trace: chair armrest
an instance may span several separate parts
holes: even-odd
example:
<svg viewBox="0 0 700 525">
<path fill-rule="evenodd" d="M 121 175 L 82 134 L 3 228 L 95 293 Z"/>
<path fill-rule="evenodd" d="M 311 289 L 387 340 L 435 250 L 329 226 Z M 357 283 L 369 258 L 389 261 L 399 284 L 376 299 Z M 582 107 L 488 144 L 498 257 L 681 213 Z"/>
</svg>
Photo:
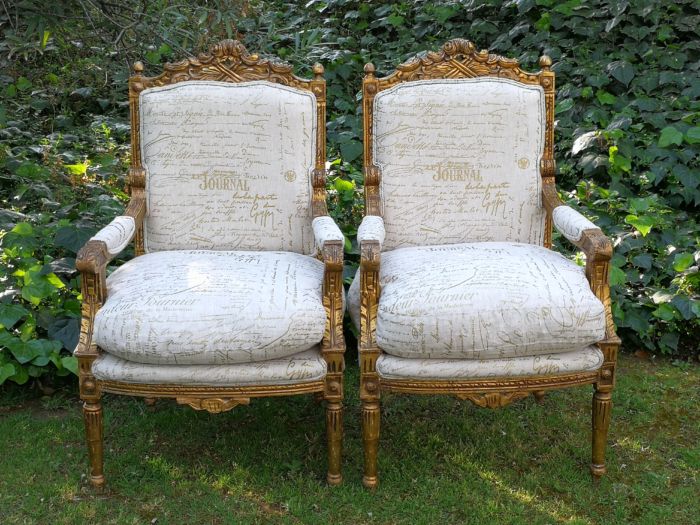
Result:
<svg viewBox="0 0 700 525">
<path fill-rule="evenodd" d="M 331 217 L 327 216 L 319 216 L 314 219 L 312 223 L 316 246 L 324 265 L 324 276 L 322 290 L 322 299 L 326 314 L 326 325 L 321 345 L 322 354 L 327 363 L 329 374 L 340 374 L 344 368 L 344 355 L 345 345 L 343 330 L 344 302 L 343 275 L 343 268 L 344 236 Z M 338 388 L 334 384 L 341 380 L 337 378 L 329 383 L 332 389 Z M 336 396 L 337 392 L 327 392 L 327 394 Z"/>
<path fill-rule="evenodd" d="M 612 317 L 609 284 L 609 263 L 612 256 L 612 245 L 609 239 L 601 229 L 574 209 L 567 206 L 562 202 L 558 195 L 554 184 L 545 184 L 543 190 L 543 204 L 556 229 L 571 242 L 583 251 L 586 256 L 586 263 L 585 272 L 592 291 L 604 305 L 606 313 L 606 342 L 613 344 L 619 344 L 619 339 L 615 333 L 615 329 Z"/>
<path fill-rule="evenodd" d="M 107 264 L 125 248 L 142 226 L 145 212 L 145 203 L 140 199 L 132 199 L 124 214 L 115 218 L 111 223 L 103 228 L 85 244 L 77 254 L 76 267 L 80 272 L 97 274 L 104 271 Z"/>
<path fill-rule="evenodd" d="M 376 241 L 379 245 L 380 251 L 385 238 L 385 229 L 382 217 L 378 216 L 367 215 L 363 219 L 358 229 L 357 240 L 358 238 L 358 244 L 362 245 L 363 242 Z"/>
<path fill-rule="evenodd" d="M 320 216 L 313 219 L 312 223 L 312 227 L 315 240 L 315 244 L 319 252 L 323 252 L 324 248 L 327 243 L 337 243 L 344 244 L 344 236 L 334 220 L 329 216 Z"/>
</svg>

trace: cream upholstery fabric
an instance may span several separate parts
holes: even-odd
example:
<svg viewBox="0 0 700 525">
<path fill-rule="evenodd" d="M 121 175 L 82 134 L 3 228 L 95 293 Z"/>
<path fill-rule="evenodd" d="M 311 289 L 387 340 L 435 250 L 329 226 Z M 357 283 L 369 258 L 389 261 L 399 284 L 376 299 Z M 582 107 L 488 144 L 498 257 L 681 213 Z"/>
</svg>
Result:
<svg viewBox="0 0 700 525">
<path fill-rule="evenodd" d="M 261 361 L 289 356 L 313 347 L 322 340 L 326 321 L 321 292 L 324 270 L 323 264 L 313 257 L 286 252 L 177 251 L 152 253 L 135 258 L 117 269 L 107 279 L 108 299 L 95 318 L 95 341 L 103 350 L 130 361 L 155 364 L 228 364 Z"/>
<path fill-rule="evenodd" d="M 323 378 L 326 373 L 326 363 L 317 347 L 291 356 L 262 362 L 218 365 L 152 365 L 128 361 L 110 354 L 104 353 L 93 362 L 92 371 L 97 379 L 144 384 L 171 384 L 208 386 L 231 386 L 283 384 L 310 382 Z"/>
<path fill-rule="evenodd" d="M 579 241 L 584 230 L 591 229 L 599 229 L 596 225 L 576 210 L 568 206 L 558 206 L 553 210 L 552 217 L 553 223 L 555 227 L 564 237 L 573 242 Z"/>
<path fill-rule="evenodd" d="M 357 239 L 360 244 L 364 241 L 378 241 L 381 250 L 386 234 L 383 219 L 378 216 L 365 216 L 362 221 L 358 229 L 357 235 Z"/>
<path fill-rule="evenodd" d="M 597 370 L 603 365 L 603 355 L 596 345 L 569 352 L 520 357 L 476 360 L 472 359 L 410 359 L 383 354 L 378 358 L 376 367 L 380 377 L 398 379 L 426 379 L 451 380 L 499 377 L 520 377 L 546 375 L 558 375 Z"/>
<path fill-rule="evenodd" d="M 117 216 L 111 223 L 104 227 L 89 240 L 97 240 L 105 243 L 108 251 L 111 255 L 115 255 L 124 250 L 134 235 L 135 231 L 135 222 L 132 216 Z"/>
<path fill-rule="evenodd" d="M 539 246 L 513 243 L 469 243 L 465 244 L 405 248 L 382 253 L 380 269 L 381 296 L 379 301 L 376 336 L 379 347 L 389 354 L 409 358 L 445 358 L 484 359 L 539 355 L 570 351 L 599 341 L 604 337 L 605 322 L 603 305 L 591 291 L 582 268 L 557 253 Z M 359 273 L 352 284 L 348 297 L 350 311 L 355 323 L 359 324 Z"/>
<path fill-rule="evenodd" d="M 312 223 L 313 232 L 317 249 L 321 250 L 326 242 L 333 241 L 338 241 L 344 244 L 344 237 L 341 231 L 334 221 L 330 216 L 321 216 L 315 218 Z"/>
<path fill-rule="evenodd" d="M 240 83 L 189 81 L 145 90 L 140 95 L 140 124 L 142 159 L 147 172 L 148 215 L 145 221 L 145 247 L 147 251 L 187 249 L 249 250 L 283 250 L 309 254 L 314 251 L 310 206 L 311 190 L 310 171 L 313 167 L 316 141 L 316 98 L 309 92 L 263 81 Z"/>
<path fill-rule="evenodd" d="M 374 162 L 382 168 L 382 186 L 383 216 L 386 229 L 385 249 L 419 245 L 430 245 L 485 241 L 508 241 L 542 245 L 545 213 L 541 206 L 541 181 L 539 165 L 544 145 L 545 111 L 543 90 L 538 86 L 529 86 L 505 79 L 476 78 L 455 80 L 443 79 L 401 83 L 378 94 L 374 100 L 374 129 L 373 140 Z"/>
</svg>

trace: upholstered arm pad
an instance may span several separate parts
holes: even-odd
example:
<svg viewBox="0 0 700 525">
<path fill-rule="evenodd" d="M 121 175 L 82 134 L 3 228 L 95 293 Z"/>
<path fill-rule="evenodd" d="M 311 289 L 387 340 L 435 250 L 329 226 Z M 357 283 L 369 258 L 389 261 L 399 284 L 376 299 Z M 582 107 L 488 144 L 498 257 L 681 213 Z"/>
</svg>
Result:
<svg viewBox="0 0 700 525">
<path fill-rule="evenodd" d="M 378 242 L 381 248 L 385 238 L 385 229 L 382 217 L 369 215 L 364 217 L 358 229 L 357 239 L 359 244 L 361 244 L 366 241 L 374 241 Z"/>
<path fill-rule="evenodd" d="M 580 241 L 584 230 L 599 229 L 596 225 L 576 210 L 568 206 L 556 206 L 552 213 L 552 218 L 554 226 L 561 234 L 571 242 L 576 243 Z"/>
<path fill-rule="evenodd" d="M 136 224 L 134 218 L 130 216 L 118 216 L 109 224 L 103 228 L 89 240 L 94 241 L 100 241 L 104 242 L 110 255 L 116 255 L 124 250 L 135 234 L 136 228 Z"/>
<path fill-rule="evenodd" d="M 319 251 L 322 251 L 326 243 L 335 241 L 336 242 L 344 243 L 344 237 L 341 231 L 334 221 L 330 216 L 320 216 L 313 219 L 312 225 L 316 246 Z"/>
</svg>

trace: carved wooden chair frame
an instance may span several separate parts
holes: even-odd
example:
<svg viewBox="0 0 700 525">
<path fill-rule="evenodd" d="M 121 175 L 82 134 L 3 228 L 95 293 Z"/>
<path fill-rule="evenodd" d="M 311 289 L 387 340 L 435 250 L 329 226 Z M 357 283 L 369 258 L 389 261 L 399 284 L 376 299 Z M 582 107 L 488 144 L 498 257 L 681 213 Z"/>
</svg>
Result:
<svg viewBox="0 0 700 525">
<path fill-rule="evenodd" d="M 428 379 L 381 379 L 376 371 L 376 363 L 382 351 L 377 345 L 375 337 L 379 296 L 380 243 L 375 240 L 361 242 L 360 289 L 361 302 L 359 351 L 360 355 L 360 396 L 362 403 L 362 428 L 364 447 L 364 485 L 372 489 L 378 484 L 377 457 L 380 422 L 380 393 L 389 391 L 418 394 L 446 394 L 470 401 L 481 407 L 499 408 L 532 393 L 540 402 L 547 390 L 587 384 L 594 384 L 592 415 L 592 460 L 590 468 L 595 480 L 605 473 L 605 449 L 611 410 L 617 354 L 620 341 L 616 334 L 611 313 L 608 276 L 612 248 L 609 239 L 598 229 L 586 229 L 575 245 L 586 254 L 585 274 L 594 293 L 604 305 L 606 314 L 606 337 L 597 344 L 605 358 L 600 370 L 551 376 L 489 378 L 460 381 Z M 546 214 L 544 245 L 551 249 L 553 219 L 552 211 L 563 204 L 555 188 L 554 131 L 555 75 L 551 68 L 552 60 L 546 55 L 539 59 L 541 71 L 534 73 L 521 70 L 518 61 L 475 49 L 474 43 L 457 38 L 444 44 L 441 50 L 416 57 L 400 65 L 389 76 L 377 78 L 372 63 L 366 64 L 363 85 L 365 205 L 365 215 L 382 216 L 380 188 L 381 169 L 373 163 L 373 105 L 375 96 L 380 92 L 402 82 L 432 79 L 450 79 L 480 77 L 499 77 L 542 87 L 545 95 L 546 119 L 544 151 L 540 166 L 543 185 L 542 196 Z"/>
<path fill-rule="evenodd" d="M 324 263 L 323 302 L 326 312 L 326 324 L 321 346 L 322 355 L 327 364 L 327 374 L 323 379 L 295 384 L 230 387 L 142 384 L 97 380 L 92 373 L 92 364 L 101 351 L 93 341 L 94 317 L 106 299 L 106 267 L 115 256 L 110 254 L 105 243 L 99 240 L 90 240 L 79 252 L 76 265 L 81 274 L 83 303 L 80 339 L 75 352 L 79 362 L 79 381 L 89 453 L 90 483 L 97 489 L 103 489 L 105 482 L 103 467 L 103 416 L 101 397 L 104 392 L 144 397 L 149 404 L 157 398 L 173 398 L 179 403 L 212 413 L 227 411 L 241 404 L 248 404 L 251 398 L 313 393 L 318 400 L 326 399 L 328 454 L 328 483 L 335 484 L 341 483 L 342 409 L 344 357 L 345 343 L 343 333 L 343 243 L 339 241 L 326 242 L 318 256 Z M 127 175 L 131 199 L 124 214 L 133 218 L 136 224 L 134 239 L 136 257 L 144 253 L 143 221 L 147 213 L 146 190 L 146 173 L 142 164 L 139 129 L 139 95 L 144 89 L 192 80 L 235 82 L 263 80 L 309 91 L 315 96 L 317 105 L 317 132 L 314 170 L 312 176 L 312 217 L 327 216 L 325 177 L 326 145 L 325 119 L 326 101 L 326 85 L 321 64 L 313 65 L 314 78 L 310 79 L 299 78 L 293 74 L 291 65 L 250 54 L 239 41 L 224 40 L 196 58 L 165 64 L 161 74 L 152 78 L 143 75 L 144 65 L 136 61 L 129 82 L 129 96 L 132 137 L 131 150 L 131 165 Z"/>
</svg>

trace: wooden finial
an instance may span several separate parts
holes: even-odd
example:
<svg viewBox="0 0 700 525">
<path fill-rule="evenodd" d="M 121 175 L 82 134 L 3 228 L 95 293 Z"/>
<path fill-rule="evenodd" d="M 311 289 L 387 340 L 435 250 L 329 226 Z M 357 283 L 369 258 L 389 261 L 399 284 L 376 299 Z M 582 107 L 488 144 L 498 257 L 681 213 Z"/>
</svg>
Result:
<svg viewBox="0 0 700 525">
<path fill-rule="evenodd" d="M 142 62 L 140 61 L 136 61 L 133 65 L 133 69 L 136 74 L 141 74 L 144 70 L 144 66 Z"/>
<path fill-rule="evenodd" d="M 539 64 L 542 69 L 546 71 L 548 71 L 550 68 L 552 64 L 552 59 L 547 55 L 542 55 L 539 59 Z"/>
<path fill-rule="evenodd" d="M 315 76 L 316 80 L 322 80 L 323 75 L 324 73 L 324 69 L 323 65 L 319 63 L 315 63 L 312 68 L 312 70 Z"/>
<path fill-rule="evenodd" d="M 364 65 L 364 72 L 365 72 L 367 76 L 374 76 L 375 71 L 375 67 L 371 62 Z"/>
</svg>

